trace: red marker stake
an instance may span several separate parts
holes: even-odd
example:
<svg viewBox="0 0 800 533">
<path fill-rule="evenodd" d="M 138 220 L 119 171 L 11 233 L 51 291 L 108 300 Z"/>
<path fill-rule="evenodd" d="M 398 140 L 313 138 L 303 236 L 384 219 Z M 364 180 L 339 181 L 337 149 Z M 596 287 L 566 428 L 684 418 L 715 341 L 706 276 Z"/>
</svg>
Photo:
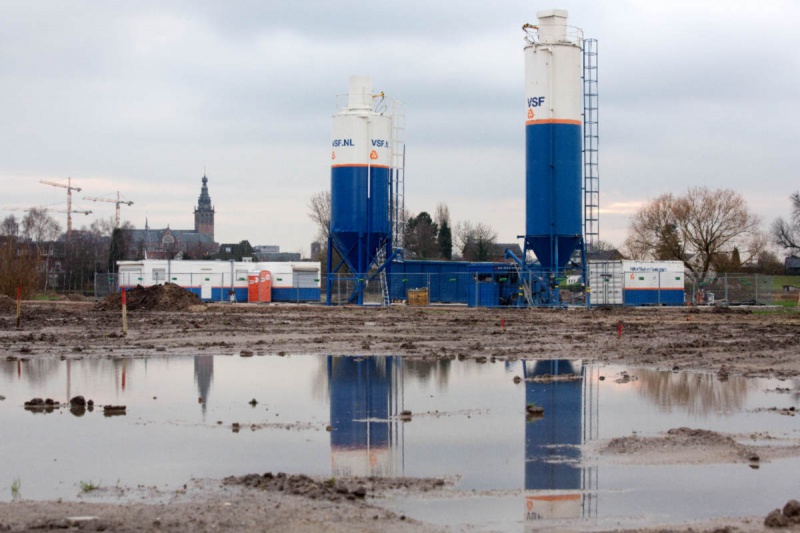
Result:
<svg viewBox="0 0 800 533">
<path fill-rule="evenodd" d="M 617 328 L 618 338 L 621 338 L 623 329 L 623 325 L 622 322 L 619 322 Z"/>
<path fill-rule="evenodd" d="M 503 318 L 502 317 L 500 323 L 501 326 L 501 330 L 504 334 L 505 330 L 505 319 Z"/>
<path fill-rule="evenodd" d="M 127 307 L 126 288 L 121 289 L 122 321 L 123 331 L 123 335 L 127 335 Z"/>
</svg>

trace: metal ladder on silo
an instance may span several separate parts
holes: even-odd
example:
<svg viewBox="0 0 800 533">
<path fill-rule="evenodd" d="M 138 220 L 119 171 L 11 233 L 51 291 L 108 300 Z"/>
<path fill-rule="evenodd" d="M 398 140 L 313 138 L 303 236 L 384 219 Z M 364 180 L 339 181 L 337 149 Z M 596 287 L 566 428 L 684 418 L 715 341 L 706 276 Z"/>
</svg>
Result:
<svg viewBox="0 0 800 533">
<path fill-rule="evenodd" d="M 405 115 L 400 112 L 400 102 L 392 101 L 391 105 L 392 127 L 392 158 L 393 182 L 391 187 L 390 210 L 392 233 L 392 240 L 393 252 L 404 250 L 405 226 L 404 184 L 405 170 Z M 401 261 L 404 255 L 401 253 L 396 255 Z"/>
<path fill-rule="evenodd" d="M 384 267 L 380 272 L 378 276 L 382 294 L 383 304 L 385 306 L 391 305 L 391 301 L 390 296 L 386 273 L 386 268 Z M 386 255 L 385 251 L 382 247 L 377 254 L 376 261 L 378 265 L 383 265 L 386 260 Z"/>
<path fill-rule="evenodd" d="M 588 249 L 592 250 L 599 240 L 599 216 L 600 212 L 599 169 L 598 88 L 598 48 L 596 39 L 584 39 L 583 44 L 583 80 L 584 134 L 583 154 L 584 172 L 584 229 L 585 243 Z"/>
</svg>

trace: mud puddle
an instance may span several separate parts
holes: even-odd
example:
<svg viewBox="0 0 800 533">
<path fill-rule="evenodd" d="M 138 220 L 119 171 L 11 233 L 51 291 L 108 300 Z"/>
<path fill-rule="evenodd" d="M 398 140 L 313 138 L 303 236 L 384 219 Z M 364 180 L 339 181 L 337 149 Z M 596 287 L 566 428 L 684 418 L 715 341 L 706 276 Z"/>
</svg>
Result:
<svg viewBox="0 0 800 533">
<path fill-rule="evenodd" d="M 0 464 L 0 499 L 140 499 L 149 492 L 178 493 L 191 480 L 276 471 L 339 479 L 355 476 L 444 478 L 448 486 L 421 495 L 400 491 L 375 498 L 374 502 L 405 515 L 434 523 L 499 530 L 561 526 L 584 528 L 671 522 L 727 516 L 762 515 L 800 492 L 796 477 L 786 473 L 798 471 L 800 386 L 797 382 L 617 366 L 567 360 L 490 362 L 448 360 L 424 361 L 394 357 L 248 357 L 198 356 L 166 358 L 0 361 L 0 423 L 5 429 L 0 450 L 7 459 Z M 69 399 L 79 395 L 100 405 L 126 406 L 123 416 L 104 416 L 103 410 L 70 411 Z M 51 409 L 24 409 L 24 403 L 38 396 L 61 404 Z"/>
</svg>

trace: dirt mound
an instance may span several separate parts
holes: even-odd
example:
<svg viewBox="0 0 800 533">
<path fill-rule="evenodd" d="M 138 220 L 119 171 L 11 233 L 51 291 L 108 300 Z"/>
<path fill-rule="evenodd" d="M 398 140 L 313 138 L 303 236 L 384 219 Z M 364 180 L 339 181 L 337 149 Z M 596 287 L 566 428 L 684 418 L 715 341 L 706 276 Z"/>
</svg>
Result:
<svg viewBox="0 0 800 533">
<path fill-rule="evenodd" d="M 751 314 L 751 311 L 748 309 L 735 309 L 728 306 L 714 306 L 711 311 L 716 314 Z"/>
<path fill-rule="evenodd" d="M 0 313 L 16 312 L 16 304 L 15 300 L 5 295 L 0 294 Z"/>
<path fill-rule="evenodd" d="M 624 464 L 663 464 L 700 463 L 705 464 L 746 462 L 757 463 L 759 459 L 757 454 L 749 448 L 738 443 L 729 435 L 701 429 L 692 429 L 683 427 L 671 429 L 661 436 L 651 437 L 643 437 L 636 435 L 611 439 L 605 448 L 600 450 L 601 454 L 614 456 Z"/>
<path fill-rule="evenodd" d="M 364 499 L 367 494 L 373 494 L 378 491 L 401 490 L 412 490 L 425 492 L 442 488 L 446 485 L 446 480 L 435 478 L 387 478 L 367 477 L 320 480 L 311 478 L 305 475 L 291 475 L 283 473 L 273 474 L 269 472 L 262 475 L 252 474 L 238 477 L 232 476 L 223 479 L 223 485 L 243 485 L 251 488 L 269 491 L 277 491 L 306 497 L 316 500 L 342 501 Z"/>
<path fill-rule="evenodd" d="M 167 283 L 161 285 L 154 285 L 146 288 L 139 285 L 133 289 L 127 291 L 127 309 L 133 311 L 139 310 L 150 311 L 181 311 L 193 306 L 204 306 L 202 300 L 195 294 L 175 284 Z M 115 293 L 107 297 L 95 306 L 95 310 L 119 310 L 121 306 L 121 293 Z"/>
</svg>

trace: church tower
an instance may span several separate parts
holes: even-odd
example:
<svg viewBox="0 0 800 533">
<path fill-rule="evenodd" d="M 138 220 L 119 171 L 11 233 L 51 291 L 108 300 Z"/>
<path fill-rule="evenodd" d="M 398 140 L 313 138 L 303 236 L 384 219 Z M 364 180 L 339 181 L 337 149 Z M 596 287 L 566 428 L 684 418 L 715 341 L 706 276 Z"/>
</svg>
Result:
<svg viewBox="0 0 800 533">
<path fill-rule="evenodd" d="M 198 204 L 194 211 L 195 223 L 195 232 L 210 235 L 213 241 L 214 235 L 214 211 L 208 191 L 207 184 L 208 180 L 205 174 L 202 179 L 202 186 L 200 195 L 198 200 Z"/>
</svg>

